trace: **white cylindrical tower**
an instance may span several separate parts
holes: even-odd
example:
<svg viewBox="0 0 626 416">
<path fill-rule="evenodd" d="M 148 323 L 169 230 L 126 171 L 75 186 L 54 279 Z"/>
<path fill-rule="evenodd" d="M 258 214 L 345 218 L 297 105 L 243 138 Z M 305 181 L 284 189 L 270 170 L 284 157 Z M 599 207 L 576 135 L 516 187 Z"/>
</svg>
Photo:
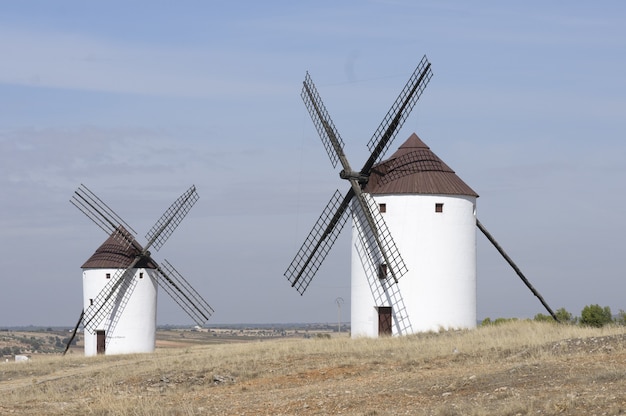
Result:
<svg viewBox="0 0 626 416">
<path fill-rule="evenodd" d="M 352 254 L 351 319 L 352 336 L 404 335 L 416 332 L 435 331 L 442 329 L 473 328 L 476 324 L 476 220 L 475 211 L 477 194 L 467 185 L 414 134 L 388 159 L 375 166 L 364 190 L 373 198 L 408 269 L 396 285 L 387 274 L 382 260 L 370 255 L 361 238 L 362 219 L 353 216 Z"/>
<path fill-rule="evenodd" d="M 140 353 L 155 351 L 156 327 L 157 279 L 156 266 L 151 261 L 142 259 L 131 269 L 126 268 L 132 264 L 135 257 L 142 249 L 136 241 L 127 247 L 111 235 L 83 265 L 83 303 L 84 311 L 101 305 L 103 296 L 108 296 L 111 292 L 111 288 L 105 289 L 107 285 L 121 273 L 125 271 L 123 282 L 108 301 L 112 307 L 109 312 L 99 317 L 96 322 L 91 322 L 84 331 L 85 355 Z"/>
</svg>

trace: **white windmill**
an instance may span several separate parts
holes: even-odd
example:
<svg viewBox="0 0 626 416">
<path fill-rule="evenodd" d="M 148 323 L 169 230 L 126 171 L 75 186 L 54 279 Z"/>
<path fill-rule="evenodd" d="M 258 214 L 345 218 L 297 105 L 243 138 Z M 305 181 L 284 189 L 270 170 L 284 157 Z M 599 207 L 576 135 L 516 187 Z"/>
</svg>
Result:
<svg viewBox="0 0 626 416">
<path fill-rule="evenodd" d="M 414 134 L 388 159 L 374 166 L 364 190 L 372 196 L 400 252 L 405 260 L 408 271 L 394 286 L 387 282 L 387 267 L 381 261 L 376 264 L 371 261 L 377 258 L 372 246 L 361 238 L 365 225 L 361 217 L 355 217 L 353 223 L 352 243 L 351 326 L 353 336 L 376 336 L 382 334 L 404 334 L 445 329 L 472 328 L 476 326 L 476 193 L 466 184 Z"/>
<path fill-rule="evenodd" d="M 443 328 L 472 328 L 476 323 L 476 226 L 486 235 L 553 316 L 554 314 L 476 218 L 476 193 L 466 184 L 414 134 L 386 162 L 381 160 L 432 76 L 429 61 L 424 56 L 368 144 L 371 154 L 359 172 L 352 170 L 343 150 L 343 143 L 309 75 L 305 77 L 301 95 L 334 167 L 339 160 L 342 166 L 340 177 L 350 182 L 350 188 L 343 197 L 336 191 L 284 274 L 294 288 L 303 294 L 343 228 L 351 211 L 353 219 L 352 250 L 351 319 L 352 336 L 400 335 Z"/>
<path fill-rule="evenodd" d="M 213 313 L 212 309 L 166 259 L 160 266 L 152 257 L 148 249 L 152 247 L 159 250 L 198 199 L 194 185 L 172 204 L 146 235 L 147 242 L 144 248 L 138 243 L 130 226 L 85 186 L 81 185 L 69 201 L 105 231 L 110 236 L 82 266 L 83 272 L 83 310 L 65 350 L 69 347 L 79 326 L 83 324 L 85 331 L 85 355 L 139 353 L 154 352 L 156 336 L 156 317 L 157 285 L 161 286 L 198 325 L 203 325 Z"/>
</svg>

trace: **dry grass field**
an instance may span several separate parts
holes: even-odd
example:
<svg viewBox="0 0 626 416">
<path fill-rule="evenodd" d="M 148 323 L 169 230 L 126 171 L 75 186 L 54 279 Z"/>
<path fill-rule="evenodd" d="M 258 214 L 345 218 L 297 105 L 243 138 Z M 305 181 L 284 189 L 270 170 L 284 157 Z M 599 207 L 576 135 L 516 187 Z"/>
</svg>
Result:
<svg viewBox="0 0 626 416">
<path fill-rule="evenodd" d="M 597 329 L 524 321 L 517 321 L 473 330 L 378 339 L 319 338 L 301 339 L 271 339 L 251 342 L 205 343 L 187 339 L 165 342 L 152 354 L 85 358 L 77 354 L 62 356 L 33 356 L 29 362 L 0 363 L 0 414 L 53 415 L 366 415 L 611 415 L 626 414 L 626 327 L 608 327 Z"/>
</svg>

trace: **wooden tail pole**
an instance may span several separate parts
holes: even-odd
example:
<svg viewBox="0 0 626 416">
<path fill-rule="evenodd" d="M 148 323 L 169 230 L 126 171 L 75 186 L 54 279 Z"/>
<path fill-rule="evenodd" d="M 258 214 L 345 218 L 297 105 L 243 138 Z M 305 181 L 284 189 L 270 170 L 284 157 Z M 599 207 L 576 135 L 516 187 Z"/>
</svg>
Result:
<svg viewBox="0 0 626 416">
<path fill-rule="evenodd" d="M 556 322 L 560 322 L 555 314 L 540 294 L 536 290 L 526 278 L 518 267 L 497 242 L 494 238 L 486 229 L 478 219 L 476 219 L 476 225 L 480 230 L 494 246 L 497 250 L 509 264 L 514 270 L 517 274 L 531 291 L 539 300 Z"/>
<path fill-rule="evenodd" d="M 80 316 L 71 336 L 62 355 L 64 356 L 70 348 L 71 344 L 75 337 L 80 324 L 84 316 L 84 308 L 81 312 Z"/>
</svg>

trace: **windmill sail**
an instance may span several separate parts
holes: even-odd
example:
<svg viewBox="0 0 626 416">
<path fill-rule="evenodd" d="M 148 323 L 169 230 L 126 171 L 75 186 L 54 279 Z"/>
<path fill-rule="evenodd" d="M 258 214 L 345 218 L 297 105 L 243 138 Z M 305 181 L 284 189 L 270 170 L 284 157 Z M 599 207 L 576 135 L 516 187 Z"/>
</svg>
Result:
<svg viewBox="0 0 626 416">
<path fill-rule="evenodd" d="M 205 324 L 214 312 L 214 310 L 174 267 L 165 259 L 160 268 L 156 269 L 162 278 L 158 279 L 159 284 L 170 296 L 197 324 L 201 326 Z"/>
<path fill-rule="evenodd" d="M 110 208 L 82 183 L 75 192 L 70 200 L 71 203 L 82 212 L 104 231 L 109 235 L 112 235 L 121 242 L 128 246 L 132 243 L 136 232 Z"/>
<path fill-rule="evenodd" d="M 285 275 L 294 288 L 302 295 L 308 286 L 310 282 L 329 252 L 348 218 L 349 206 L 353 196 L 353 192 L 351 188 L 342 200 L 339 190 L 336 191 L 318 219 L 310 233 L 287 269 Z"/>
<path fill-rule="evenodd" d="M 340 162 L 343 168 L 339 177 L 350 181 L 350 188 L 342 201 L 337 191 L 326 207 L 284 274 L 301 295 L 306 289 L 334 243 L 346 220 L 351 201 L 355 200 L 356 214 L 362 221 L 363 236 L 375 246 L 371 254 L 377 258 L 377 262 L 384 265 L 395 283 L 406 272 L 407 268 L 375 204 L 367 199 L 361 188 L 367 183 L 373 165 L 381 159 L 421 95 L 432 75 L 429 62 L 424 56 L 368 144 L 371 154 L 360 172 L 353 171 L 343 150 L 344 144 L 308 72 L 305 77 L 301 96 L 309 113 L 333 166 Z"/>
<path fill-rule="evenodd" d="M 357 229 L 361 240 L 367 245 L 372 245 L 371 257 L 376 259 L 375 264 L 382 265 L 392 277 L 395 282 L 406 273 L 408 269 L 397 247 L 374 199 L 367 193 L 362 193 L 360 197 L 364 202 L 355 206 L 355 211 L 354 216 L 358 219 L 360 224 L 365 224 L 369 221 L 367 217 L 371 214 L 371 219 L 374 223 L 374 226 L 365 227 L 359 226 Z M 367 212 L 362 209 L 363 204 L 369 208 Z M 384 247 L 381 251 L 380 246 Z"/>
<path fill-rule="evenodd" d="M 374 164 L 380 161 L 386 152 L 426 87 L 432 76 L 432 72 L 430 68 L 430 64 L 425 55 L 418 65 L 398 97 L 386 115 L 367 145 L 372 154 L 362 169 L 361 173 L 368 173 Z"/>
<path fill-rule="evenodd" d="M 344 143 L 336 129 L 334 124 L 328 113 L 310 76 L 307 71 L 303 85 L 301 96 L 316 128 L 329 157 L 333 166 L 335 168 L 339 159 L 338 155 L 342 152 Z"/>
<path fill-rule="evenodd" d="M 195 186 L 191 186 L 188 190 L 175 201 L 166 211 L 145 236 L 148 241 L 146 250 L 152 246 L 158 251 L 167 240 L 199 198 L 196 192 Z"/>
</svg>

